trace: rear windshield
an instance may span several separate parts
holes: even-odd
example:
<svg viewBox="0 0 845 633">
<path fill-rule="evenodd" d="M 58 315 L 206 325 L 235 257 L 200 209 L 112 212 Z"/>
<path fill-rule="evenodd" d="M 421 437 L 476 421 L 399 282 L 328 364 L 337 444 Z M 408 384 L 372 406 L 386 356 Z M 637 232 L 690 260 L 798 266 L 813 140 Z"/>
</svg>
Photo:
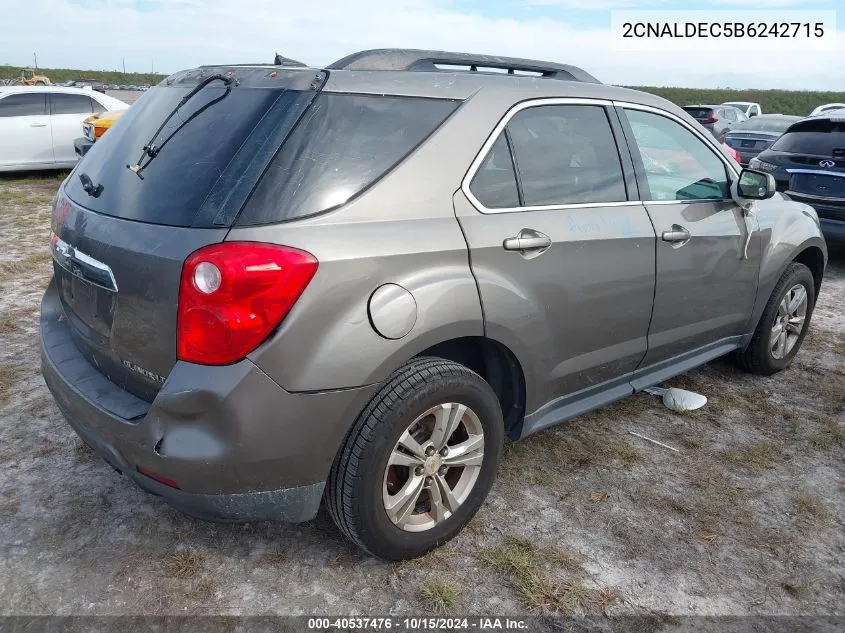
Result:
<svg viewBox="0 0 845 633">
<path fill-rule="evenodd" d="M 711 118 L 713 114 L 713 108 L 705 108 L 685 107 L 684 110 L 694 118 L 698 119 L 702 119 Z"/>
<path fill-rule="evenodd" d="M 75 203 L 101 214 L 150 223 L 177 226 L 191 226 L 206 197 L 259 121 L 277 101 L 289 99 L 291 104 L 300 103 L 291 95 L 297 91 L 258 87 L 235 87 L 228 92 L 221 82 L 215 82 L 205 87 L 185 104 L 156 135 L 158 128 L 193 87 L 189 85 L 168 86 L 160 85 L 148 91 L 94 144 L 66 184 L 66 193 Z M 143 180 L 126 166 L 146 163 L 150 158 L 142 153 L 144 146 L 151 141 L 162 149 L 141 172 Z M 89 188 L 102 185 L 101 194 L 95 198 L 84 190 L 80 175 L 90 178 Z"/>
<path fill-rule="evenodd" d="M 792 153 L 808 154 L 820 156 L 839 156 L 845 153 L 845 121 L 837 121 L 823 120 L 815 121 L 809 120 L 795 125 L 792 129 L 777 140 L 772 147 L 773 150 Z"/>
<path fill-rule="evenodd" d="M 755 131 L 777 133 L 783 133 L 788 127 L 794 123 L 797 119 L 766 118 L 759 116 L 741 122 L 733 127 L 731 131 Z"/>
<path fill-rule="evenodd" d="M 237 221 L 240 226 L 272 223 L 310 216 L 344 204 L 370 186 L 401 161 L 419 145 L 456 109 L 458 102 L 449 100 L 406 97 L 323 93 L 318 96 L 274 159 Z"/>
</svg>

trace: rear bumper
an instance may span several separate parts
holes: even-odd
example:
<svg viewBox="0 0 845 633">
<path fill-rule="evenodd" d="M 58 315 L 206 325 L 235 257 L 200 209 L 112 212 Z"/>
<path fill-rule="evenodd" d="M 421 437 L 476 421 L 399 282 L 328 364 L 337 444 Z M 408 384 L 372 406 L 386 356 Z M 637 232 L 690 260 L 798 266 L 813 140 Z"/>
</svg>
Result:
<svg viewBox="0 0 845 633">
<path fill-rule="evenodd" d="M 821 230 L 827 240 L 831 239 L 839 241 L 845 240 L 845 199 L 821 198 L 815 196 L 798 193 L 791 191 L 786 192 L 790 199 L 810 205 L 815 209 L 819 217 Z"/>
<path fill-rule="evenodd" d="M 820 218 L 820 227 L 826 239 L 845 242 L 845 221 L 825 218 Z"/>
<path fill-rule="evenodd" d="M 745 167 L 747 167 L 752 159 L 758 156 L 762 150 L 748 151 L 744 151 L 737 149 L 740 155 L 740 164 Z"/>
<path fill-rule="evenodd" d="M 276 520 L 295 522 L 309 520 L 316 515 L 329 469 L 342 440 L 357 415 L 377 387 L 297 395 L 284 390 L 248 360 L 224 367 L 207 367 L 178 362 L 152 403 L 147 403 L 114 384 L 85 360 L 71 337 L 54 282 L 50 283 L 42 302 L 41 335 L 42 374 L 52 394 L 71 427 L 101 457 L 144 489 L 159 495 L 175 507 L 199 518 L 227 521 Z M 143 474 L 142 470 L 174 484 L 168 485 Z"/>
</svg>

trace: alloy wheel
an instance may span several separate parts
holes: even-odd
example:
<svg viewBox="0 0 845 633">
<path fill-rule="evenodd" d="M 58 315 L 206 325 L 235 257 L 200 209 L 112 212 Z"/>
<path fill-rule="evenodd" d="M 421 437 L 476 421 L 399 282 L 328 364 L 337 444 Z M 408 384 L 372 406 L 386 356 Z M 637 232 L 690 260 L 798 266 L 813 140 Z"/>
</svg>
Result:
<svg viewBox="0 0 845 633">
<path fill-rule="evenodd" d="M 484 458 L 484 431 L 477 414 L 466 405 L 450 402 L 434 406 L 415 419 L 404 431 L 390 454 L 383 482 L 383 504 L 389 519 L 402 530 L 416 532 L 428 530 L 445 521 L 454 514 L 470 495 L 478 478 Z"/>
<path fill-rule="evenodd" d="M 792 351 L 801 335 L 807 315 L 808 299 L 807 291 L 802 284 L 796 284 L 785 294 L 779 305 L 771 331 L 770 338 L 770 350 L 773 358 L 780 360 L 784 358 Z"/>
</svg>

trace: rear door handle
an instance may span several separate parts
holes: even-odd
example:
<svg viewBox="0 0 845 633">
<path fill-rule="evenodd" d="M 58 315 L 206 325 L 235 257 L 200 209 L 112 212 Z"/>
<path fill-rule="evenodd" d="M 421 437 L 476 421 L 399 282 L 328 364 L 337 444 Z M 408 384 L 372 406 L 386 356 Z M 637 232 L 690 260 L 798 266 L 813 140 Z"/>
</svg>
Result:
<svg viewBox="0 0 845 633">
<path fill-rule="evenodd" d="M 673 225 L 670 229 L 663 232 L 661 237 L 663 241 L 681 244 L 687 242 L 691 237 L 690 231 L 679 225 Z"/>
<path fill-rule="evenodd" d="M 537 256 L 546 250 L 551 246 L 552 242 L 551 237 L 532 229 L 522 229 L 517 236 L 508 238 L 503 241 L 503 248 L 508 251 L 516 251 L 523 255 L 523 257 L 529 258 Z"/>
<path fill-rule="evenodd" d="M 30 127 L 45 127 L 48 125 L 45 123 L 39 123 L 35 122 L 30 124 Z"/>
</svg>

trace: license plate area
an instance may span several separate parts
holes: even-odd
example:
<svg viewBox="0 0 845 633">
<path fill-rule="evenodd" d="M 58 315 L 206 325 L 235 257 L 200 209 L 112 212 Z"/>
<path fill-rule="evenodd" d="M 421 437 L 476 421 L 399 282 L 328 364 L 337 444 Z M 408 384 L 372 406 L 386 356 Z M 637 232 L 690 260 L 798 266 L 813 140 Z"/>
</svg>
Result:
<svg viewBox="0 0 845 633">
<path fill-rule="evenodd" d="M 116 293 L 105 290 L 90 283 L 56 264 L 56 275 L 59 292 L 68 320 L 77 332 L 99 346 L 107 342 L 112 326 Z"/>
<path fill-rule="evenodd" d="M 791 180 L 790 189 L 796 192 L 809 194 L 816 196 L 832 198 L 845 197 L 845 174 L 841 177 L 837 176 L 822 174 L 794 174 Z"/>
</svg>

